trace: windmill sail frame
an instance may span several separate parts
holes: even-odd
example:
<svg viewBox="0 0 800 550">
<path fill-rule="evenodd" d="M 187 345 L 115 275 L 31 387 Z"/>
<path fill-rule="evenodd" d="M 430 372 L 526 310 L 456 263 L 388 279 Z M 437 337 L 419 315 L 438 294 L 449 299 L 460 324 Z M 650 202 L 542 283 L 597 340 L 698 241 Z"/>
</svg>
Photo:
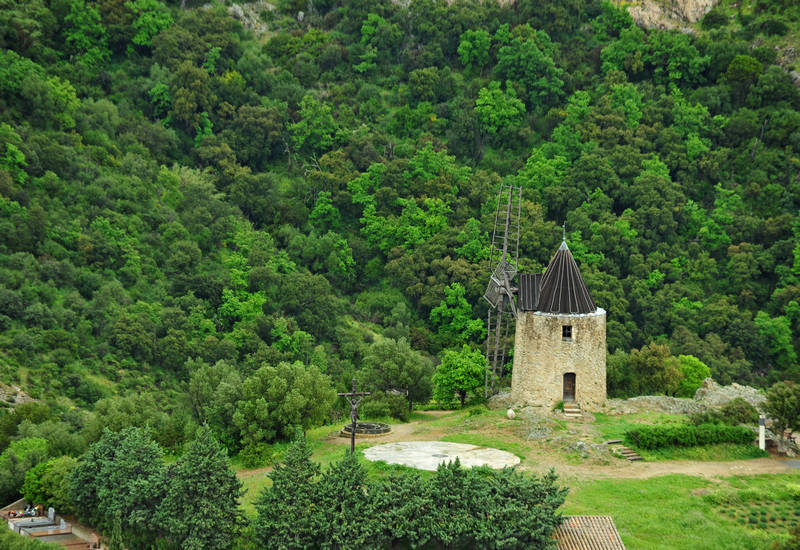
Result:
<svg viewBox="0 0 800 550">
<path fill-rule="evenodd" d="M 517 289 L 512 282 L 518 271 L 518 256 L 521 208 L 521 188 L 510 185 L 501 184 L 498 196 L 489 262 L 490 268 L 494 266 L 495 259 L 499 255 L 499 260 L 490 277 L 484 297 L 490 305 L 487 318 L 485 397 L 496 392 L 503 374 L 508 333 L 511 322 L 508 313 L 516 320 L 517 314 L 515 296 Z"/>
</svg>

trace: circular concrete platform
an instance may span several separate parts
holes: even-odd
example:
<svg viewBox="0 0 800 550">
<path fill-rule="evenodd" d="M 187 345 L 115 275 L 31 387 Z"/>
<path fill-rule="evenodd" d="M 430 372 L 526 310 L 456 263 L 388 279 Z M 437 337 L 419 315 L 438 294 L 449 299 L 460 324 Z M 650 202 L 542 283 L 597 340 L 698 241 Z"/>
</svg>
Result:
<svg viewBox="0 0 800 550">
<path fill-rule="evenodd" d="M 481 466 L 485 465 L 495 469 L 514 466 L 520 463 L 520 459 L 511 453 L 497 449 L 466 444 L 436 441 L 410 441 L 382 444 L 368 448 L 363 451 L 365 458 L 371 461 L 383 461 L 389 464 L 398 464 L 424 470 L 435 471 L 440 463 L 454 460 L 458 457 L 462 466 L 466 467 Z"/>
</svg>

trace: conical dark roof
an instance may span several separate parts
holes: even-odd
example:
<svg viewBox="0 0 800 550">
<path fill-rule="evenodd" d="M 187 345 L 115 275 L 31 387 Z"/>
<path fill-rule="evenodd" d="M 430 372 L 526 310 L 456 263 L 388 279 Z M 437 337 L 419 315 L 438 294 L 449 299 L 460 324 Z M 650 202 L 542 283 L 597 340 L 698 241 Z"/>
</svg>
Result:
<svg viewBox="0 0 800 550">
<path fill-rule="evenodd" d="M 565 241 L 564 241 L 549 263 L 542 280 L 537 310 L 543 312 L 565 314 L 582 314 L 594 312 L 596 307 L 574 259 Z"/>
</svg>

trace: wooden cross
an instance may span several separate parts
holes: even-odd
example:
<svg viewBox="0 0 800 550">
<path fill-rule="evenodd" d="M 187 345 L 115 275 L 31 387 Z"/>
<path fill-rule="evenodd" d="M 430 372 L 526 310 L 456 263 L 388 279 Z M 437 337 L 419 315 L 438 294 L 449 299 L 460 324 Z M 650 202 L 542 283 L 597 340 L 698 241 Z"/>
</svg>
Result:
<svg viewBox="0 0 800 550">
<path fill-rule="evenodd" d="M 356 392 L 356 379 L 353 377 L 352 384 L 352 391 L 348 393 L 337 393 L 338 396 L 346 397 L 351 406 L 351 420 L 352 424 L 351 429 L 351 455 L 354 454 L 356 426 L 358 419 L 358 414 L 357 409 L 358 405 L 365 395 L 370 395 L 370 392 Z"/>
</svg>

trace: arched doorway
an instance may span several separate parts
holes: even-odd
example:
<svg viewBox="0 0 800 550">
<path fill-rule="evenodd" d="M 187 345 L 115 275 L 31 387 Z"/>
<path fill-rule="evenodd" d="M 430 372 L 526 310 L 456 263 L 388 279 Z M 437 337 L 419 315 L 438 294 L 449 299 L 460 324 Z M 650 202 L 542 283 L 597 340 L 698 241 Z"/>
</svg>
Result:
<svg viewBox="0 0 800 550">
<path fill-rule="evenodd" d="M 563 376 L 563 402 L 571 402 L 575 401 L 575 391 L 576 377 L 575 373 L 565 373 Z"/>
</svg>

